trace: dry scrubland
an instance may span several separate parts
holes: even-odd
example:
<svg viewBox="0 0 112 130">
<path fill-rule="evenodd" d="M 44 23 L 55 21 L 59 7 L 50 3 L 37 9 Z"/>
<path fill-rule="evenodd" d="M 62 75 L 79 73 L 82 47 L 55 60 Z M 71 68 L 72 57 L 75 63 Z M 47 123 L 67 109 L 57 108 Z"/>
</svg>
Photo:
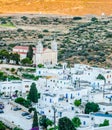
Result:
<svg viewBox="0 0 112 130">
<path fill-rule="evenodd" d="M 91 14 L 95 14 L 99 15 L 103 12 L 108 15 L 111 15 L 112 13 L 112 0 L 0 0 L 0 13 L 12 13 L 25 12 L 30 13 L 28 12 L 37 13 L 35 12 L 41 13 L 39 12 L 43 13 L 63 14 L 80 15 Z"/>
<path fill-rule="evenodd" d="M 44 46 L 45 47 L 50 47 L 52 41 L 54 36 L 55 36 L 55 38 L 58 43 L 58 61 L 63 62 L 61 61 L 65 61 L 72 64 L 77 63 L 81 63 L 93 65 L 103 67 L 112 67 L 112 17 L 108 17 L 104 16 L 104 18 L 102 17 L 95 18 L 94 16 L 82 17 L 70 17 L 66 16 L 48 15 L 42 15 L 32 14 L 34 15 L 28 14 L 27 15 L 21 14 L 22 15 L 18 14 L 19 15 L 5 16 L 1 16 L 0 19 L 0 49 L 4 49 L 5 48 L 9 51 L 11 52 L 13 47 L 16 45 L 27 45 L 31 44 L 35 46 L 37 43 L 39 39 L 41 39 Z"/>
</svg>

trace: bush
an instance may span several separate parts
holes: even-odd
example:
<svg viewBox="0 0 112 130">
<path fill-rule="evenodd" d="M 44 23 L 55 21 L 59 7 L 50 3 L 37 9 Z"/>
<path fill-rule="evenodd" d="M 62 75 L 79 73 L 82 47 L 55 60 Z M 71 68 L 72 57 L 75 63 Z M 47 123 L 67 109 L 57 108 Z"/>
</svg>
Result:
<svg viewBox="0 0 112 130">
<path fill-rule="evenodd" d="M 73 17 L 73 20 L 81 20 L 83 18 L 81 17 Z"/>
<path fill-rule="evenodd" d="M 98 104 L 93 102 L 88 102 L 85 106 L 85 113 L 88 114 L 91 112 L 98 112 L 100 109 Z"/>
<path fill-rule="evenodd" d="M 0 120 L 0 130 L 6 130 L 6 128 L 2 122 Z"/>
<path fill-rule="evenodd" d="M 25 98 L 20 97 L 16 99 L 15 98 L 15 102 L 22 105 L 27 108 L 29 108 L 31 106 L 31 102 L 28 100 L 23 99 Z"/>
<path fill-rule="evenodd" d="M 99 127 L 108 126 L 109 126 L 109 120 L 106 120 L 106 118 L 102 124 L 99 124 Z"/>
<path fill-rule="evenodd" d="M 97 22 L 99 20 L 95 17 L 94 17 L 92 18 L 91 19 L 92 22 Z"/>
<path fill-rule="evenodd" d="M 11 68 L 11 72 L 14 72 L 15 70 L 15 68 Z"/>
<path fill-rule="evenodd" d="M 24 20 L 27 20 L 29 18 L 25 16 L 20 17 Z"/>
<path fill-rule="evenodd" d="M 23 32 L 24 30 L 20 28 L 19 29 L 18 27 L 17 32 Z"/>
<path fill-rule="evenodd" d="M 44 35 L 40 34 L 39 33 L 38 38 L 43 38 L 43 36 Z"/>
<path fill-rule="evenodd" d="M 42 31 L 44 32 L 50 32 L 46 29 L 44 30 Z"/>
<path fill-rule="evenodd" d="M 74 105 L 78 107 L 79 106 L 81 105 L 81 100 L 77 100 L 77 98 L 74 102 Z"/>
</svg>

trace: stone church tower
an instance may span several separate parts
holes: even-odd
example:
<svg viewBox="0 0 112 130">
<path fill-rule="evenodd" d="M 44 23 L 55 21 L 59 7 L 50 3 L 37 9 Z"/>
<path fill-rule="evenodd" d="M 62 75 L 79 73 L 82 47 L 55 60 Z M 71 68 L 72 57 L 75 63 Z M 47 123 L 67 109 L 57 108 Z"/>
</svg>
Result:
<svg viewBox="0 0 112 130">
<path fill-rule="evenodd" d="M 36 46 L 36 55 L 35 53 L 36 57 L 36 65 L 41 64 L 43 64 L 42 56 L 43 50 L 43 46 L 41 41 L 40 40 Z"/>
<path fill-rule="evenodd" d="M 35 55 L 35 60 L 36 66 L 39 64 L 54 65 L 58 64 L 57 63 L 57 42 L 55 40 L 55 38 L 51 43 L 51 49 L 47 48 L 43 48 L 42 42 L 40 40 L 36 46 Z"/>
<path fill-rule="evenodd" d="M 54 39 L 51 44 L 51 48 L 53 52 L 53 54 L 52 54 L 54 59 L 53 62 L 54 63 L 58 64 L 57 63 L 57 57 L 58 53 L 57 48 L 57 43 L 55 39 Z"/>
</svg>

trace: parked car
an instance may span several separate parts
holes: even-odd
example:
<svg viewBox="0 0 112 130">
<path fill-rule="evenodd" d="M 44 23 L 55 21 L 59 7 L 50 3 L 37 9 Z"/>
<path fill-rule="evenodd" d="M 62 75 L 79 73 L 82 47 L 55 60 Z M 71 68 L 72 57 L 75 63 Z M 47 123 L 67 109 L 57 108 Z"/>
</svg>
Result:
<svg viewBox="0 0 112 130">
<path fill-rule="evenodd" d="M 4 113 L 5 112 L 1 109 L 0 108 L 0 113 Z"/>
<path fill-rule="evenodd" d="M 21 110 L 21 108 L 20 107 L 16 107 L 12 109 L 15 111 Z"/>
<path fill-rule="evenodd" d="M 4 104 L 0 102 L 0 109 L 4 109 Z"/>
<path fill-rule="evenodd" d="M 26 119 L 31 119 L 32 117 L 32 115 L 28 115 L 27 117 L 26 115 Z"/>
<path fill-rule="evenodd" d="M 25 116 L 31 115 L 27 112 L 24 112 L 20 115 Z"/>
</svg>

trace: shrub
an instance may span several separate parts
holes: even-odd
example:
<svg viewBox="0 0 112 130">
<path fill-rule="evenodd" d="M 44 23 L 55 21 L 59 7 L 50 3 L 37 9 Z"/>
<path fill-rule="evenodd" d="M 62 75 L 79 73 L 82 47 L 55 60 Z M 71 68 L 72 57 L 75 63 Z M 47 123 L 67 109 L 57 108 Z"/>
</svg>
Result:
<svg viewBox="0 0 112 130">
<path fill-rule="evenodd" d="M 81 20 L 83 18 L 81 17 L 73 17 L 73 20 Z"/>
</svg>

